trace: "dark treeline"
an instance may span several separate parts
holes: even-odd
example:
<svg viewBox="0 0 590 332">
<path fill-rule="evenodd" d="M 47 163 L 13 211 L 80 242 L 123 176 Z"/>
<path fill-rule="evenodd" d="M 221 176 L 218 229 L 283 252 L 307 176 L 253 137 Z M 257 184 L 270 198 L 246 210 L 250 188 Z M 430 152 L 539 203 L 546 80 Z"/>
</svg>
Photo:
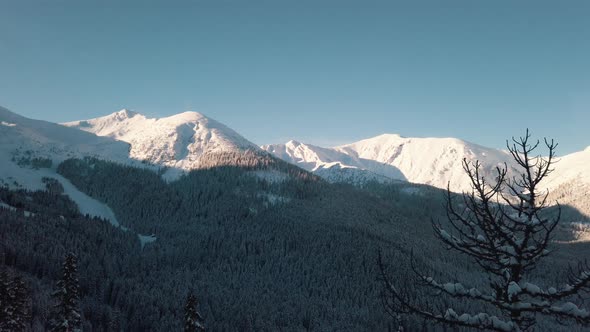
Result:
<svg viewBox="0 0 590 332">
<path fill-rule="evenodd" d="M 431 236 L 430 217 L 444 215 L 441 192 L 427 187 L 369 184 L 363 191 L 347 185 L 330 185 L 292 166 L 241 161 L 241 167 L 216 167 L 192 172 L 169 184 L 154 172 L 92 159 L 65 161 L 57 170 L 83 192 L 111 206 L 124 228 L 118 228 L 103 220 L 81 215 L 74 203 L 64 196 L 54 181 L 45 180 L 49 190 L 35 192 L 0 189 L 0 199 L 18 210 L 0 207 L 0 253 L 3 265 L 23 276 L 31 293 L 31 325 L 35 331 L 46 327 L 52 292 L 58 280 L 64 257 L 71 251 L 78 256 L 82 322 L 85 331 L 179 331 L 184 325 L 187 294 L 192 290 L 199 300 L 199 310 L 208 329 L 214 331 L 346 331 L 384 331 L 397 329 L 395 322 L 383 310 L 380 298 L 383 286 L 377 279 L 377 248 L 384 248 L 394 276 L 404 279 L 409 272 L 406 262 L 411 249 L 425 269 L 450 279 L 459 271 L 466 278 L 477 279 L 481 276 L 457 255 L 440 255 L 443 249 Z M 566 266 L 568 255 L 563 255 L 549 268 L 540 270 L 547 279 L 561 272 L 554 269 Z M 137 234 L 153 234 L 157 240 L 142 247 Z M 427 331 L 432 330 L 421 321 L 408 321 L 406 325 Z M 417 298 L 425 295 L 414 289 Z"/>
<path fill-rule="evenodd" d="M 116 319 L 117 312 L 113 305 L 120 301 L 128 301 L 113 290 L 132 286 L 123 278 L 114 278 L 135 265 L 140 254 L 140 247 L 134 235 L 114 228 L 106 221 L 81 215 L 74 203 L 65 196 L 47 191 L 10 191 L 5 188 L 0 188 L 0 197 L 11 206 L 19 206 L 17 210 L 6 208 L 0 208 L 0 259 L 3 266 L 8 266 L 16 271 L 26 280 L 30 300 L 31 326 L 36 331 L 44 330 L 48 327 L 50 310 L 53 305 L 51 295 L 60 276 L 63 260 L 68 252 L 76 252 L 80 257 L 79 269 L 84 272 L 81 282 L 82 306 L 85 315 L 84 328 L 94 327 L 98 330 L 104 330 Z M 61 210 L 57 213 L 56 206 L 62 206 Z"/>
<path fill-rule="evenodd" d="M 68 199 L 57 190 L 51 192 L 5 191 L 6 202 L 10 205 L 20 202 L 18 211 L 2 209 L 2 248 L 6 264 L 24 273 L 39 291 L 35 291 L 34 326 L 42 326 L 47 319 L 46 309 L 51 301 L 49 294 L 58 277 L 63 258 L 69 252 L 75 252 L 79 258 L 83 321 L 85 329 L 106 330 L 115 323 L 124 330 L 179 330 L 183 325 L 184 300 L 189 289 L 194 289 L 200 300 L 201 312 L 210 330 L 386 329 L 390 323 L 381 309 L 378 297 L 380 286 L 374 282 L 376 245 L 390 242 L 384 234 L 397 230 L 397 221 L 383 209 L 383 202 L 374 195 L 361 195 L 349 186 L 328 186 L 313 176 L 263 179 L 255 172 L 260 169 L 221 167 L 193 172 L 168 185 L 155 173 L 91 159 L 68 161 L 59 166 L 59 172 L 73 182 L 77 187 L 111 206 L 127 232 L 101 220 L 80 215 Z M 47 203 L 47 213 L 40 208 L 29 218 L 24 214 L 38 202 L 26 197 L 41 196 Z M 158 239 L 141 249 L 136 233 L 154 234 Z M 57 203 L 71 208 L 52 212 L 51 206 Z"/>
</svg>

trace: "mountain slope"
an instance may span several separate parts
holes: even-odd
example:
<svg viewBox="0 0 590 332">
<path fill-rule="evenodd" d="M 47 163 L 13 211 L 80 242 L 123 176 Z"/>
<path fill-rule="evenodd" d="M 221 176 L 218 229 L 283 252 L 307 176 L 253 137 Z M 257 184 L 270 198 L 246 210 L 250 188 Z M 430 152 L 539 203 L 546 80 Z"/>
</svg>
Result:
<svg viewBox="0 0 590 332">
<path fill-rule="evenodd" d="M 590 184 L 590 146 L 585 149 L 585 150 L 566 155 L 557 159 L 554 172 L 548 176 L 546 184 L 549 188 L 555 188 L 565 183 L 575 181 L 584 184 Z"/>
<path fill-rule="evenodd" d="M 559 158 L 555 165 L 555 170 L 547 178 L 547 182 L 543 185 L 549 189 L 550 195 L 549 199 L 551 204 L 557 201 L 562 205 L 568 205 L 579 211 L 585 218 L 576 221 L 581 221 L 586 222 L 590 220 L 590 146 L 585 150 L 567 155 Z M 588 237 L 588 233 L 586 233 L 585 237 Z"/>
<path fill-rule="evenodd" d="M 259 151 L 258 147 L 231 129 L 220 123 L 195 112 L 187 112 L 164 118 L 149 118 L 141 114 L 126 110 L 122 110 L 107 116 L 86 120 L 64 123 L 63 125 L 129 143 L 131 147 L 129 154 L 131 158 L 182 170 L 190 170 L 200 168 L 201 164 L 201 158 L 205 155 L 220 153 L 244 152 L 250 150 Z"/>
<path fill-rule="evenodd" d="M 353 158 L 347 154 L 333 149 L 306 144 L 291 140 L 285 144 L 267 145 L 262 146 L 262 149 L 284 160 L 297 165 L 309 171 L 311 171 L 331 182 L 343 182 L 361 185 L 368 181 L 389 182 L 396 180 L 405 180 L 404 176 L 396 167 L 384 164 L 367 159 L 359 158 Z"/>
<path fill-rule="evenodd" d="M 105 218 L 117 225 L 117 220 L 109 207 L 81 192 L 66 179 L 54 171 L 57 165 L 64 160 L 75 157 L 79 158 L 89 156 L 124 163 L 134 163 L 128 159 L 129 145 L 123 142 L 119 142 L 108 138 L 98 137 L 92 134 L 44 121 L 29 119 L 16 114 L 0 106 L 0 185 L 35 190 L 46 189 L 44 178 L 54 178 L 60 183 L 64 191 L 78 206 L 82 213 Z"/>
<path fill-rule="evenodd" d="M 408 138 L 397 135 L 391 135 L 387 134 L 334 148 L 335 150 L 344 152 L 354 158 L 362 158 L 372 160 L 398 168 L 410 182 L 432 185 L 439 188 L 446 188 L 449 183 L 454 191 L 467 191 L 471 189 L 470 179 L 465 174 L 462 163 L 464 158 L 471 162 L 480 161 L 483 167 L 483 175 L 491 179 L 495 176 L 495 166 L 503 167 L 505 162 L 509 167 L 512 163 L 511 156 L 505 152 L 481 146 L 454 138 Z"/>
<path fill-rule="evenodd" d="M 329 179 L 332 175 L 328 169 L 333 165 L 339 165 L 339 168 L 350 168 L 392 180 L 406 180 L 411 182 L 431 185 L 440 188 L 446 188 L 449 181 L 453 190 L 457 191 L 470 190 L 471 186 L 468 178 L 464 173 L 462 166 L 463 157 L 470 161 L 480 160 L 484 166 L 484 175 L 491 178 L 495 175 L 494 171 L 496 166 L 511 165 L 511 157 L 508 153 L 452 138 L 408 138 L 390 134 L 386 134 L 357 142 L 332 148 L 323 148 L 297 143 L 290 142 L 286 144 L 268 145 L 261 147 L 274 154 L 278 157 L 301 166 Z"/>
<path fill-rule="evenodd" d="M 59 161 L 74 156 L 95 156 L 114 161 L 126 161 L 128 154 L 128 144 L 101 137 L 49 122 L 25 118 L 4 108 L 0 107 L 0 152 L 8 153 L 17 158 L 26 151 L 38 157 L 49 158 Z"/>
</svg>

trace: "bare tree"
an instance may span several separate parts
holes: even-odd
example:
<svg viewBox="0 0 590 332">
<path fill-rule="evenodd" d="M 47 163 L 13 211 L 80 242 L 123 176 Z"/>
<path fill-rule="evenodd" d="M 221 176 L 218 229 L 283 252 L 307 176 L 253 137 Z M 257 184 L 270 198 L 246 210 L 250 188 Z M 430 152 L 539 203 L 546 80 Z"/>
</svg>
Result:
<svg viewBox="0 0 590 332">
<path fill-rule="evenodd" d="M 481 174 L 481 163 L 463 160 L 463 167 L 472 184 L 472 193 L 463 193 L 462 198 L 458 203 L 447 187 L 446 204 L 448 223 L 442 224 L 433 219 L 432 223 L 436 236 L 449 248 L 471 257 L 490 281 L 489 287 L 472 287 L 459 283 L 443 283 L 419 272 L 412 260 L 412 268 L 415 273 L 414 283 L 419 286 L 454 299 L 479 302 L 493 313 L 458 313 L 450 307 L 438 308 L 431 304 L 418 303 L 405 287 L 398 287 L 387 274 L 381 253 L 379 257 L 379 265 L 385 288 L 384 306 L 393 317 L 405 314 L 410 314 L 444 325 L 496 331 L 525 331 L 533 328 L 538 315 L 548 316 L 562 323 L 590 324 L 590 312 L 579 307 L 582 302 L 575 302 L 575 296 L 590 292 L 590 267 L 586 264 L 579 264 L 577 271 L 570 269 L 568 282 L 563 286 L 544 289 L 527 281 L 527 274 L 537 266 L 540 260 L 551 252 L 552 234 L 561 219 L 561 208 L 550 218 L 546 212 L 548 192 L 540 187 L 541 181 L 552 172 L 557 144 L 552 141 L 544 140 L 549 155 L 545 157 L 532 155 L 539 144 L 539 140 L 531 144 L 528 129 L 526 135 L 506 144 L 521 173 L 515 176 L 508 176 L 507 166 L 497 168 L 497 176 L 494 182 L 489 182 Z"/>
</svg>

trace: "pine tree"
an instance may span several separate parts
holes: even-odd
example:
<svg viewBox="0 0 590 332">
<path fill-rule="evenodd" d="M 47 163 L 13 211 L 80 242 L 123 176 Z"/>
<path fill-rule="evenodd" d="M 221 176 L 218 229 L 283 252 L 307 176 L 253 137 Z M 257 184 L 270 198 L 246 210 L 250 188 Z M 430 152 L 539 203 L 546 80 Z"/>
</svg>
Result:
<svg viewBox="0 0 590 332">
<path fill-rule="evenodd" d="M 185 307 L 185 326 L 184 330 L 187 332 L 204 331 L 205 329 L 204 325 L 204 321 L 200 313 L 198 312 L 197 307 L 198 304 L 197 299 L 192 292 L 188 295 Z"/>
<path fill-rule="evenodd" d="M 12 320 L 14 309 L 12 302 L 12 284 L 9 276 L 6 270 L 0 271 L 0 331 L 8 331 L 8 323 Z"/>
<path fill-rule="evenodd" d="M 2 271 L 0 274 L 0 331 L 24 331 L 30 322 L 30 314 L 27 288 L 24 281 L 18 276 L 13 277 L 6 271 Z"/>
<path fill-rule="evenodd" d="M 77 259 L 75 255 L 71 253 L 66 256 L 64 264 L 63 263 L 62 278 L 58 281 L 56 290 L 53 295 L 57 303 L 54 307 L 50 320 L 50 327 L 51 331 L 62 332 L 81 331 L 81 317 L 79 309 L 79 285 L 77 267 Z"/>
<path fill-rule="evenodd" d="M 9 330 L 16 331 L 23 331 L 30 322 L 30 316 L 29 299 L 28 290 L 24 281 L 20 276 L 15 276 L 12 283 L 12 301 L 14 309 L 13 321 L 9 323 Z"/>
</svg>

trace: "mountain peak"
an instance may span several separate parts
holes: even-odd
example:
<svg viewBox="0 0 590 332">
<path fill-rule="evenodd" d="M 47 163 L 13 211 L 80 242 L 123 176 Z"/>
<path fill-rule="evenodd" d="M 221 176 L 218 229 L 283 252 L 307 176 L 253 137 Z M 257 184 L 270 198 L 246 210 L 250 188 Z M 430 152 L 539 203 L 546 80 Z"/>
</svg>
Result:
<svg viewBox="0 0 590 332">
<path fill-rule="evenodd" d="M 101 136 L 105 136 L 131 144 L 130 158 L 184 170 L 191 170 L 201 167 L 202 156 L 220 153 L 239 153 L 248 150 L 258 150 L 257 146 L 247 140 L 230 128 L 218 122 L 199 113 L 190 111 L 160 118 L 148 118 L 138 113 L 125 109 L 104 117 L 67 123 L 63 125 L 77 128 Z"/>
<path fill-rule="evenodd" d="M 405 138 L 405 137 L 395 133 L 384 133 L 375 137 L 373 138 Z"/>
<path fill-rule="evenodd" d="M 302 145 L 302 143 L 298 141 L 294 140 L 290 140 L 285 144 L 288 146 L 292 147 L 296 147 Z"/>
<path fill-rule="evenodd" d="M 159 119 L 160 120 L 166 120 L 174 122 L 182 123 L 186 123 L 199 121 L 204 120 L 211 120 L 211 119 L 200 113 L 192 111 L 187 111 L 185 112 L 179 113 L 168 117 Z"/>
<path fill-rule="evenodd" d="M 111 116 L 120 120 L 128 119 L 133 117 L 137 115 L 139 115 L 139 113 L 132 111 L 128 109 L 123 109 L 119 111 L 112 114 L 111 115 Z"/>
</svg>

